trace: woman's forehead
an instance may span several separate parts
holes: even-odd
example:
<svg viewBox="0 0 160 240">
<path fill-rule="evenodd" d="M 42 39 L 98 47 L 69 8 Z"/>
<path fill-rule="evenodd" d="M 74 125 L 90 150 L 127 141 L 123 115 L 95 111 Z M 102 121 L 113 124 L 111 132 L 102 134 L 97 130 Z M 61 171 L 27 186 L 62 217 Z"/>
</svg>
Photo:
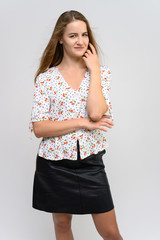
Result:
<svg viewBox="0 0 160 240">
<path fill-rule="evenodd" d="M 66 29 L 65 29 L 67 33 L 80 33 L 85 32 L 87 31 L 87 27 L 85 22 L 84 21 L 76 20 L 72 22 L 68 24 L 67 23 Z"/>
</svg>

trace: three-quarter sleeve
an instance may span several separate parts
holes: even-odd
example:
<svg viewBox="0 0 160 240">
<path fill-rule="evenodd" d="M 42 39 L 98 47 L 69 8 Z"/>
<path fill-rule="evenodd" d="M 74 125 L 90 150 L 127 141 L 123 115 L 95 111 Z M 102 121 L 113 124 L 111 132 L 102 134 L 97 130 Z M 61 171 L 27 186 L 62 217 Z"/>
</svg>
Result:
<svg viewBox="0 0 160 240">
<path fill-rule="evenodd" d="M 46 120 L 50 120 L 50 99 L 48 93 L 47 83 L 46 78 L 44 73 L 42 73 L 37 76 L 36 81 L 34 84 L 33 105 L 32 103 L 32 105 L 31 116 L 29 126 L 29 130 L 31 134 L 33 131 L 33 122 Z"/>
<path fill-rule="evenodd" d="M 106 114 L 111 116 L 112 121 L 114 121 L 113 117 L 113 113 L 112 106 L 110 98 L 111 84 L 111 71 L 109 67 L 105 66 L 103 66 L 102 69 L 102 74 L 101 81 L 102 91 L 105 99 L 108 106 L 108 110 L 107 110 Z"/>
</svg>

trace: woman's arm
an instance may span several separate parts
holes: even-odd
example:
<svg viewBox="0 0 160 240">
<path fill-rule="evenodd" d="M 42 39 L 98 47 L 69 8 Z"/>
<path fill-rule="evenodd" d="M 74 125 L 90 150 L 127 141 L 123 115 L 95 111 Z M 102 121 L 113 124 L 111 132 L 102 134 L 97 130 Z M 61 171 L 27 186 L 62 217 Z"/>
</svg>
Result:
<svg viewBox="0 0 160 240">
<path fill-rule="evenodd" d="M 33 122 L 33 127 L 34 133 L 37 138 L 44 137 L 50 137 L 59 136 L 75 131 L 80 129 L 81 128 L 85 127 L 85 118 L 80 118 L 76 119 L 71 119 L 63 121 L 53 121 L 49 120 L 39 121 Z"/>
<path fill-rule="evenodd" d="M 37 138 L 44 137 L 50 137 L 59 136 L 78 130 L 82 128 L 86 128 L 89 130 L 99 129 L 106 132 L 107 131 L 106 127 L 111 128 L 115 124 L 111 121 L 107 119 L 111 117 L 108 115 L 103 115 L 101 119 L 98 121 L 97 122 L 93 121 L 89 118 L 83 118 L 73 119 L 62 121 L 52 121 L 48 120 L 42 121 L 33 122 L 33 127 L 35 135 Z"/>
<path fill-rule="evenodd" d="M 101 119 L 101 118 L 108 109 L 108 105 L 107 105 L 104 97 L 102 92 L 101 81 L 101 73 L 100 69 L 92 69 L 90 73 L 90 84 L 88 96 L 87 101 L 87 110 L 88 114 L 93 121 L 97 121 Z"/>
<path fill-rule="evenodd" d="M 90 42 L 89 45 L 90 49 L 87 49 L 82 58 L 85 62 L 90 72 L 90 83 L 88 96 L 87 101 L 87 110 L 88 114 L 93 121 L 99 121 L 107 110 L 108 110 L 108 106 L 106 102 L 102 91 L 101 82 L 101 73 L 99 61 L 97 53 L 94 47 Z"/>
</svg>

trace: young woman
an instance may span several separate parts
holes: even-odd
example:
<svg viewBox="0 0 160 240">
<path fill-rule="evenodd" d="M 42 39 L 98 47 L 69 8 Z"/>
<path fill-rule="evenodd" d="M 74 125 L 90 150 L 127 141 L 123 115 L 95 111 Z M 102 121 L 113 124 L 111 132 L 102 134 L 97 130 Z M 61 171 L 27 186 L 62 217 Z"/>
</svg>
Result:
<svg viewBox="0 0 160 240">
<path fill-rule="evenodd" d="M 42 56 L 39 68 L 35 77 L 35 83 L 30 125 L 30 129 L 38 138 L 42 137 L 37 154 L 33 191 L 33 208 L 52 213 L 56 237 L 57 240 L 73 240 L 73 236 L 71 226 L 72 214 L 91 214 L 96 228 L 99 234 L 106 240 L 123 240 L 118 229 L 112 197 L 109 184 L 102 157 L 105 153 L 108 146 L 106 138 L 102 133 L 113 126 L 113 120 L 111 103 L 109 98 L 110 82 L 110 72 L 109 68 L 99 63 L 97 46 L 87 19 L 79 12 L 71 10 L 63 13 L 58 19 L 50 40 Z M 104 114 L 109 111 L 109 115 Z"/>
</svg>

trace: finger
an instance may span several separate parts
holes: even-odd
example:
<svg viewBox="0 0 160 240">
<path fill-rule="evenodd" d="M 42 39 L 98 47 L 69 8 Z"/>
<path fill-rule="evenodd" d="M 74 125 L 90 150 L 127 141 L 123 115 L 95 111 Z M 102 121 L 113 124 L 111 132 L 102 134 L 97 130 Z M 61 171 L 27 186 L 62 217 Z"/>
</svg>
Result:
<svg viewBox="0 0 160 240">
<path fill-rule="evenodd" d="M 88 49 L 87 48 L 86 52 L 91 55 L 92 54 L 90 50 Z"/>
<path fill-rule="evenodd" d="M 105 127 L 112 128 L 112 126 L 110 125 L 108 125 Z"/>
<path fill-rule="evenodd" d="M 106 120 L 106 123 L 112 126 L 114 126 L 114 123 L 112 121 L 108 120 Z"/>
<path fill-rule="evenodd" d="M 107 129 L 103 128 L 101 129 L 106 132 L 107 132 Z"/>
<path fill-rule="evenodd" d="M 109 124 L 114 125 L 114 122 L 113 121 L 109 121 Z"/>
<path fill-rule="evenodd" d="M 100 120 L 100 124 L 102 124 L 106 126 L 112 126 L 110 127 L 114 126 L 114 123 L 111 121 L 105 118 L 103 118 Z"/>
<path fill-rule="evenodd" d="M 99 127 L 99 129 L 104 131 L 107 132 L 107 129 L 102 127 Z"/>
<path fill-rule="evenodd" d="M 110 128 L 112 128 L 114 125 L 114 123 L 110 122 L 106 122 L 106 126 Z"/>
<path fill-rule="evenodd" d="M 89 45 L 93 53 L 97 53 L 96 52 L 94 47 L 90 42 Z"/>
<path fill-rule="evenodd" d="M 108 115 L 103 115 L 103 117 L 111 118 L 110 117 L 112 116 Z"/>
<path fill-rule="evenodd" d="M 86 52 L 83 54 L 86 56 L 90 55 Z"/>
</svg>

